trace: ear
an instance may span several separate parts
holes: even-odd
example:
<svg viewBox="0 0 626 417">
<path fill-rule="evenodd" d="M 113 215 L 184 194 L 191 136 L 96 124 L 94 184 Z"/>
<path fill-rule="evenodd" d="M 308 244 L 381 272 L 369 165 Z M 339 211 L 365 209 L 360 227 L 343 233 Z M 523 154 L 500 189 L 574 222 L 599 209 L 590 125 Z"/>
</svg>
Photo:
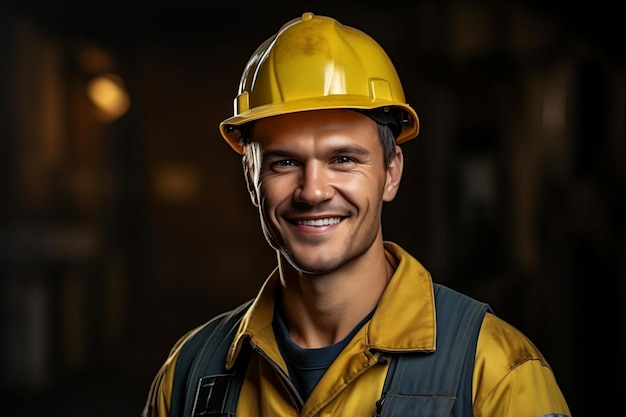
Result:
<svg viewBox="0 0 626 417">
<path fill-rule="evenodd" d="M 396 196 L 402 176 L 403 170 L 403 154 L 400 146 L 396 145 L 395 149 L 395 153 L 387 168 L 385 185 L 383 193 L 383 201 L 388 202 L 392 201 Z"/>
</svg>

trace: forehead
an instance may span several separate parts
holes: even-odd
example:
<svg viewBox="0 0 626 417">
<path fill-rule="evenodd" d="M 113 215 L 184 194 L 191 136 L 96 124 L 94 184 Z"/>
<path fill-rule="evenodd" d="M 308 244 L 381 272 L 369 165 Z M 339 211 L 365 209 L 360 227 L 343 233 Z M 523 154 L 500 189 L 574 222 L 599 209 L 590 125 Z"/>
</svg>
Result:
<svg viewBox="0 0 626 417">
<path fill-rule="evenodd" d="M 275 116 L 260 120 L 255 123 L 251 136 L 252 140 L 266 146 L 273 145 L 287 146 L 294 145 L 302 141 L 314 142 L 335 141 L 354 141 L 365 147 L 380 145 L 376 123 L 368 117 L 358 112 L 347 109 L 334 109 L 330 110 L 320 110 L 300 112 Z"/>
</svg>

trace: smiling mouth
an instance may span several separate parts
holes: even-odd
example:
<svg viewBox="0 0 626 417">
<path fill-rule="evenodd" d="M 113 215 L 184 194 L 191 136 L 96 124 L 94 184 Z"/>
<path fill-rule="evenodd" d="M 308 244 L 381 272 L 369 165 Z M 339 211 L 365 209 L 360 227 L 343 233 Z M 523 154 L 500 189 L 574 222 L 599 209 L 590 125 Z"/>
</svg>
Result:
<svg viewBox="0 0 626 417">
<path fill-rule="evenodd" d="M 334 218 L 312 219 L 306 219 L 296 220 L 293 222 L 297 225 L 311 226 L 318 227 L 338 224 L 342 219 L 338 217 L 332 217 Z"/>
</svg>

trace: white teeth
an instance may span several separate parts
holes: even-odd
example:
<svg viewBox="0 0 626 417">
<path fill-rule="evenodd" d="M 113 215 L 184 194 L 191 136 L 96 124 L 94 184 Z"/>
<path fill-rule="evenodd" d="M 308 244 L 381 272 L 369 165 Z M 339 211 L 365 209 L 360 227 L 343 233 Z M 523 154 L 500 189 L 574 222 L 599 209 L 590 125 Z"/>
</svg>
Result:
<svg viewBox="0 0 626 417">
<path fill-rule="evenodd" d="M 325 219 L 307 220 L 298 220 L 297 219 L 296 224 L 300 225 L 313 226 L 324 226 L 336 224 L 340 222 L 340 218 L 323 218 Z"/>
</svg>

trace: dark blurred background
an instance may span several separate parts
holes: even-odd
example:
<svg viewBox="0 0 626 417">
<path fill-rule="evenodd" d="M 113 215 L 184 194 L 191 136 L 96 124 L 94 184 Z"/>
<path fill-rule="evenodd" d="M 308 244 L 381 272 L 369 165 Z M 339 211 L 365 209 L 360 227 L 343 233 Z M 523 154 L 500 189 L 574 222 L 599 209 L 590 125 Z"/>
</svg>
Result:
<svg viewBox="0 0 626 417">
<path fill-rule="evenodd" d="M 385 207 L 384 236 L 408 248 L 431 272 L 435 280 L 489 302 L 498 314 L 528 334 L 550 362 L 575 416 L 619 415 L 617 403 L 625 391 L 626 261 L 625 219 L 626 141 L 626 84 L 624 34 L 621 12 L 610 2 L 435 0 L 397 3 L 380 1 L 250 2 L 202 1 L 107 2 L 25 1 L 0 5 L 0 373 L 3 417 L 44 416 L 139 417 L 151 381 L 176 339 L 189 329 L 253 296 L 276 262 L 265 242 L 241 173 L 241 161 L 219 136 L 217 124 L 229 115 L 242 69 L 255 48 L 287 21 L 309 11 L 334 17 L 371 35 L 389 52 L 403 81 L 407 98 L 422 119 L 420 138 L 405 145 L 406 171 L 399 197 Z"/>
</svg>

